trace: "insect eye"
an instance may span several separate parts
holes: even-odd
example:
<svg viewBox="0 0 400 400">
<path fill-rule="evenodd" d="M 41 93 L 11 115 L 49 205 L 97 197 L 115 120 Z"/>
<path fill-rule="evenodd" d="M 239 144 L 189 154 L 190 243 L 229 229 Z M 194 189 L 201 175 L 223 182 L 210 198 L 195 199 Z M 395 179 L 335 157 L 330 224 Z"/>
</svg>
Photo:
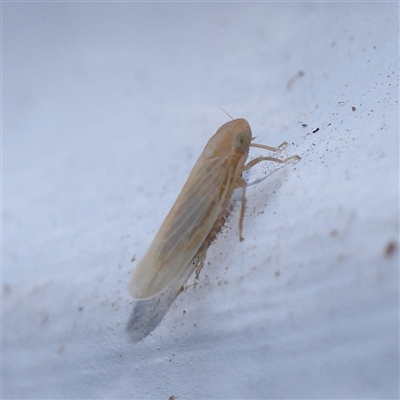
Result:
<svg viewBox="0 0 400 400">
<path fill-rule="evenodd" d="M 236 135 L 235 140 L 235 145 L 234 143 L 235 150 L 241 152 L 245 151 L 247 147 L 248 147 L 250 142 L 247 137 L 248 136 L 243 133 L 239 133 L 241 134 Z"/>
</svg>

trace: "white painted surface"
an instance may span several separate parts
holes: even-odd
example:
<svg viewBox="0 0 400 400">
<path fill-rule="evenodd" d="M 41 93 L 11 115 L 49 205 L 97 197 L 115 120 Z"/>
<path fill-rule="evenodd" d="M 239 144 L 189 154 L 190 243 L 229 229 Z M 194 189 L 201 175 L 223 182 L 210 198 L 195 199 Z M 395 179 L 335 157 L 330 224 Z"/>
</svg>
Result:
<svg viewBox="0 0 400 400">
<path fill-rule="evenodd" d="M 2 398 L 167 398 L 172 395 L 188 398 L 392 398 L 399 397 L 399 114 L 398 3 L 3 3 L 3 121 Z M 244 177 L 255 184 L 249 187 L 243 244 L 237 240 L 237 212 L 209 251 L 199 284 L 180 295 L 165 318 L 150 336 L 135 346 L 128 342 L 124 329 L 131 307 L 127 286 L 130 273 L 149 244 L 208 139 L 227 119 L 217 106 L 249 121 L 258 142 L 276 146 L 284 140 L 291 143 L 282 155 L 300 154 L 303 160 L 280 169 L 270 164 L 258 166 Z M 305 73 L 288 91 L 286 84 L 301 70 Z M 396 249 L 387 255 L 388 244 L 394 243 Z"/>
</svg>

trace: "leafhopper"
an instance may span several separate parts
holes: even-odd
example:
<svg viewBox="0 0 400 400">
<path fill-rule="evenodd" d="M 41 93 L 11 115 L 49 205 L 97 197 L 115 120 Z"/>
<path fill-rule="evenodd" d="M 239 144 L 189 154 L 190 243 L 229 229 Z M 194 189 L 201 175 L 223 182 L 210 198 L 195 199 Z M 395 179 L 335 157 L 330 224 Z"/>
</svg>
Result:
<svg viewBox="0 0 400 400">
<path fill-rule="evenodd" d="M 242 242 L 243 223 L 246 201 L 246 182 L 242 177 L 242 173 L 262 161 L 270 161 L 283 164 L 301 158 L 297 155 L 282 159 L 266 156 L 257 157 L 246 164 L 250 146 L 275 152 L 286 146 L 286 141 L 277 147 L 252 143 L 252 134 L 249 124 L 245 119 L 239 118 L 226 123 L 220 127 L 208 142 L 192 170 L 177 199 L 157 233 L 149 248 L 132 273 L 128 289 L 133 298 L 140 301 L 160 296 L 163 292 L 167 293 L 169 304 L 163 315 L 195 269 L 198 276 L 204 262 L 208 248 L 223 225 L 230 210 L 230 202 L 233 191 L 237 188 L 241 188 L 241 204 L 239 220 L 239 238 Z M 127 329 L 136 329 L 133 315 Z"/>
</svg>

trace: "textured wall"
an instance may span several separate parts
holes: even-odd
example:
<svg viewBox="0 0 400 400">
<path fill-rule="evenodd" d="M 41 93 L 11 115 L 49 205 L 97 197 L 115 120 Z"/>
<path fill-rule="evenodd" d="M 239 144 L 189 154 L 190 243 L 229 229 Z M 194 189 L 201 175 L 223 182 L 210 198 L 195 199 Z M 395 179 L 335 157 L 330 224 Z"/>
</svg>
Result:
<svg viewBox="0 0 400 400">
<path fill-rule="evenodd" d="M 399 301 L 398 268 L 399 202 L 398 3 L 46 3 L 2 3 L 3 199 L 2 302 L 2 398 L 167 398 L 172 395 L 188 398 L 393 398 L 399 397 Z M 300 154 L 302 161 L 282 167 L 265 162 L 244 175 L 249 184 L 243 243 L 238 243 L 236 212 L 210 249 L 199 283 L 180 295 L 160 325 L 142 342 L 130 344 L 124 330 L 132 305 L 127 289 L 129 275 L 148 246 L 209 137 L 228 119 L 219 106 L 234 116 L 248 119 L 258 142 L 275 146 L 285 140 L 290 143 L 280 156 Z M 253 149 L 252 157 L 264 152 Z"/>
</svg>

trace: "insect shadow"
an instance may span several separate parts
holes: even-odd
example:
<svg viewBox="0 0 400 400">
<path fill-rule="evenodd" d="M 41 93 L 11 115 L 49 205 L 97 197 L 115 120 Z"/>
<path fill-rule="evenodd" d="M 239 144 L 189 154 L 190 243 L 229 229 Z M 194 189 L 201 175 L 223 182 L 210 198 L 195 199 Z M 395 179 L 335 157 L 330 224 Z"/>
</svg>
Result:
<svg viewBox="0 0 400 400">
<path fill-rule="evenodd" d="M 154 330 L 164 317 L 180 291 L 172 287 L 158 295 L 149 299 L 139 300 L 135 301 L 133 309 L 128 321 L 126 328 L 129 338 L 133 343 L 137 343 L 149 335 Z"/>
<path fill-rule="evenodd" d="M 262 182 L 266 179 L 273 175 L 278 173 L 278 172 L 286 167 L 286 165 L 281 165 L 266 174 L 262 177 L 258 178 L 253 181 L 247 183 L 247 188 L 258 184 Z"/>
</svg>

